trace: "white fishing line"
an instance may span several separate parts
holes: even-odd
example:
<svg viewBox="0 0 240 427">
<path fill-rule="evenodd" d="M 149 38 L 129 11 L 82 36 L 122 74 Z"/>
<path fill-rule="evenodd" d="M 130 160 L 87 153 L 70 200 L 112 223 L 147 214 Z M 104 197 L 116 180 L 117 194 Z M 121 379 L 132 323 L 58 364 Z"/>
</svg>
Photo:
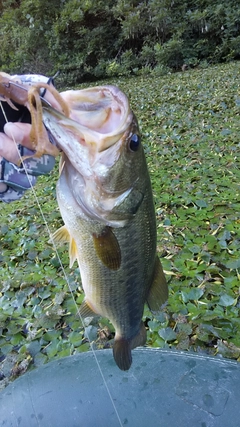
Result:
<svg viewBox="0 0 240 427">
<path fill-rule="evenodd" d="M 74 295 L 64 267 L 61 260 L 57 247 L 52 237 L 52 235 L 46 219 L 38 199 L 38 197 L 30 179 L 28 172 L 24 164 L 24 160 L 19 152 L 19 157 L 28 180 L 35 199 L 43 220 L 44 224 L 46 228 L 57 257 L 59 263 L 63 273 L 65 281 L 66 281 L 73 300 L 79 317 L 81 322 L 84 329 L 84 333 L 88 340 L 90 345 L 91 350 L 93 354 L 95 361 L 104 384 L 116 415 L 120 426 L 123 427 L 123 425 L 109 388 L 108 386 L 99 362 L 97 358 L 96 352 L 93 347 L 93 345 L 90 340 L 89 335 L 84 323 L 83 318 L 80 312 L 76 302 L 74 298 Z M 0 100 L 1 109 L 3 113 L 5 119 L 8 124 L 8 120 L 1 101 Z M 18 145 L 10 129 L 12 139 L 16 146 L 18 153 Z"/>
</svg>

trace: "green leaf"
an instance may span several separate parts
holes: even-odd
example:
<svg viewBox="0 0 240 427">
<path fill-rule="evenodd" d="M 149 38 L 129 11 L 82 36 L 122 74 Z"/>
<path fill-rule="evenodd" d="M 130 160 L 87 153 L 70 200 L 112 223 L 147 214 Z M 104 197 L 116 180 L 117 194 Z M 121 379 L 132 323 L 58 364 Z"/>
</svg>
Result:
<svg viewBox="0 0 240 427">
<path fill-rule="evenodd" d="M 18 333 L 16 334 L 12 337 L 10 341 L 12 345 L 16 346 L 16 345 L 20 344 L 23 340 L 23 337 L 21 333 Z"/>
<path fill-rule="evenodd" d="M 232 259 L 226 262 L 225 261 L 225 266 L 230 269 L 236 269 L 240 268 L 240 258 L 238 259 Z"/>
<path fill-rule="evenodd" d="M 197 301 L 201 298 L 204 293 L 203 289 L 199 288 L 193 288 L 188 291 L 183 291 L 181 292 L 183 300 L 185 303 L 192 300 L 193 301 Z"/>
<path fill-rule="evenodd" d="M 231 306 L 236 304 L 236 299 L 235 299 L 229 295 L 228 294 L 224 294 L 220 296 L 219 304 L 226 307 Z"/>
<path fill-rule="evenodd" d="M 11 350 L 12 352 L 13 346 L 12 344 L 4 344 L 2 345 L 1 346 L 1 351 L 3 355 L 7 355 Z"/>
<path fill-rule="evenodd" d="M 198 207 L 202 208 L 206 208 L 208 205 L 206 201 L 204 200 L 196 200 L 195 202 Z"/>
<path fill-rule="evenodd" d="M 170 341 L 174 341 L 177 337 L 176 331 L 175 333 L 170 327 L 165 327 L 167 328 L 163 328 L 158 331 L 159 336 L 163 339 L 168 342 Z"/>
<path fill-rule="evenodd" d="M 58 346 L 59 342 L 58 339 L 54 339 L 50 344 L 46 346 L 45 351 L 47 354 L 49 358 L 51 358 L 55 356 L 58 352 L 59 348 L 58 350 Z"/>
<path fill-rule="evenodd" d="M 85 328 L 85 334 L 84 332 L 85 337 L 89 340 L 89 342 L 95 341 L 97 337 L 97 331 L 98 331 L 97 327 L 90 325 Z"/>
<path fill-rule="evenodd" d="M 73 347 L 78 347 L 80 346 L 82 341 L 82 337 L 79 332 L 71 332 L 69 335 L 69 341 L 75 346 Z"/>
</svg>

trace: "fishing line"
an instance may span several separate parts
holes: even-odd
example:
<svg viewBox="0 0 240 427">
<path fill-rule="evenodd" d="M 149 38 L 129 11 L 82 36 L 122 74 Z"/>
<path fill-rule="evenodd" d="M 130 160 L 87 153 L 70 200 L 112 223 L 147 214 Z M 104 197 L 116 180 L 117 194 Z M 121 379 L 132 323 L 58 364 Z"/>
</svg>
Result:
<svg viewBox="0 0 240 427">
<path fill-rule="evenodd" d="M 119 414 L 108 386 L 101 367 L 96 355 L 96 351 L 94 350 L 93 345 L 90 340 L 89 335 L 85 326 L 83 319 L 76 302 L 74 296 L 70 283 L 68 279 L 67 274 L 61 260 L 56 244 L 52 238 L 52 234 L 49 227 L 46 219 L 40 204 L 34 187 L 30 179 L 29 174 L 24 163 L 24 160 L 19 152 L 19 157 L 21 161 L 23 168 L 28 180 L 35 199 L 43 220 L 44 224 L 46 228 L 55 252 L 66 282 L 75 305 L 76 309 L 84 330 L 84 334 L 87 338 L 89 342 L 92 353 L 106 389 L 119 423 L 120 426 L 123 427 Z M 0 102 L 1 108 L 5 119 L 8 124 L 8 120 L 6 114 L 1 101 Z M 18 145 L 10 129 L 12 139 L 16 146 L 18 153 Z"/>
</svg>

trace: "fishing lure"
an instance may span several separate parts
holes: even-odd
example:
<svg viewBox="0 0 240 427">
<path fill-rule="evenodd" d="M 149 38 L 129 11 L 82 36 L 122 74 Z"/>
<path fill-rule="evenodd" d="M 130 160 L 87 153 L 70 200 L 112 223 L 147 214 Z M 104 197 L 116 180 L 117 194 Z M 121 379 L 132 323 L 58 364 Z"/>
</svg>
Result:
<svg viewBox="0 0 240 427">
<path fill-rule="evenodd" d="M 34 157 L 40 157 L 44 154 L 48 154 L 56 157 L 59 153 L 58 148 L 49 142 L 49 138 L 46 138 L 46 134 L 43 122 L 43 118 L 42 105 L 50 105 L 47 101 L 41 97 L 40 90 L 44 88 L 50 91 L 65 116 L 69 117 L 70 112 L 67 104 L 55 88 L 45 83 L 36 83 L 31 86 L 25 86 L 20 79 L 16 77 L 12 77 L 8 74 L 0 71 L 0 100 L 8 103 L 11 108 L 18 110 L 18 105 L 26 106 L 29 110 L 31 117 L 31 130 L 30 137 L 34 150 L 35 150 Z M 29 157 L 31 156 L 25 156 L 25 159 Z"/>
</svg>

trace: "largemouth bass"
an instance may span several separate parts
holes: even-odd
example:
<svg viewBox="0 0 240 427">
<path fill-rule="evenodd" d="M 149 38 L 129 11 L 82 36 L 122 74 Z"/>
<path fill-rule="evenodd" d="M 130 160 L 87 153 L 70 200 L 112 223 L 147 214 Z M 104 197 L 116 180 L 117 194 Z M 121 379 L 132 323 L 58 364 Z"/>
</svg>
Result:
<svg viewBox="0 0 240 427">
<path fill-rule="evenodd" d="M 12 101 L 26 106 L 30 111 L 32 119 L 31 137 L 36 149 L 35 156 L 40 156 L 44 153 L 58 155 L 58 149 L 48 142 L 42 122 L 54 137 L 58 148 L 62 150 L 62 159 L 60 163 L 60 176 L 57 186 L 57 197 L 60 210 L 65 225 L 53 235 L 55 242 L 69 242 L 70 266 L 77 259 L 79 265 L 85 297 L 80 310 L 82 317 L 97 315 L 109 318 L 116 330 L 113 348 L 114 359 L 121 370 L 128 370 L 132 362 L 131 349 L 146 343 L 146 331 L 142 319 L 145 301 L 153 313 L 158 313 L 168 296 L 168 289 L 162 267 L 156 253 L 156 227 L 154 206 L 150 180 L 136 117 L 130 109 L 128 98 L 115 86 L 102 86 L 90 89 L 64 92 L 60 95 L 54 88 L 41 83 L 25 88 L 18 79 L 0 72 L 0 98 L 16 108 Z M 61 111 L 54 109 L 40 96 L 39 91 L 44 86 L 53 96 L 53 106 Z"/>
<path fill-rule="evenodd" d="M 57 186 L 57 199 L 61 214 L 65 225 L 53 235 L 55 242 L 69 242 L 70 266 L 77 259 L 79 265 L 85 299 L 79 311 L 83 317 L 98 315 L 109 318 L 116 331 L 113 347 L 114 358 L 119 368 L 128 371 L 132 362 L 131 349 L 146 343 L 146 331 L 142 319 L 145 301 L 153 313 L 158 313 L 168 296 L 168 289 L 162 267 L 156 253 L 156 227 L 154 205 L 149 175 L 136 117 L 130 109 L 128 98 L 115 86 L 104 86 L 79 91 L 69 91 L 62 94 L 70 109 L 70 119 L 47 106 L 43 107 L 43 120 L 45 125 L 57 141 L 57 145 L 63 152 L 60 170 L 60 176 Z"/>
</svg>

